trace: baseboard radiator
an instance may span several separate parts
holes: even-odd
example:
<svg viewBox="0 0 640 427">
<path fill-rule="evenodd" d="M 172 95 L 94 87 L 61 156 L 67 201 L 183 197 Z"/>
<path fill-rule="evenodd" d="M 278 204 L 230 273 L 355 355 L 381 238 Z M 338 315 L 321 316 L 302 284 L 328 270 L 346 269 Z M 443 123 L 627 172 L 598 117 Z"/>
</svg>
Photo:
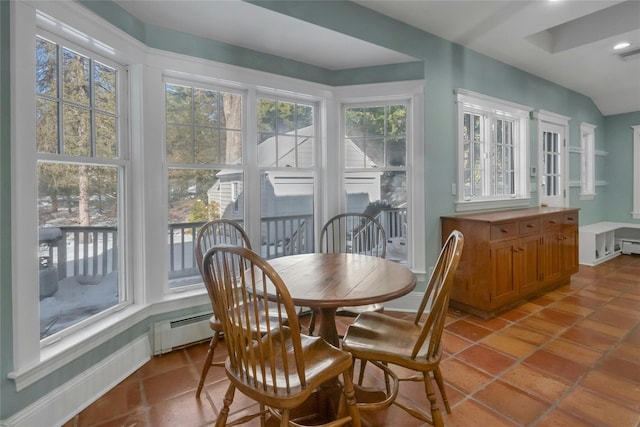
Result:
<svg viewBox="0 0 640 427">
<path fill-rule="evenodd" d="M 212 331 L 209 325 L 209 320 L 212 314 L 211 311 L 179 318 L 163 320 L 155 323 L 153 327 L 153 335 L 154 355 L 166 353 L 188 344 L 204 340 L 212 336 Z"/>
<path fill-rule="evenodd" d="M 640 254 L 640 242 L 634 241 L 622 241 L 622 246 L 621 250 L 622 254 Z"/>
</svg>

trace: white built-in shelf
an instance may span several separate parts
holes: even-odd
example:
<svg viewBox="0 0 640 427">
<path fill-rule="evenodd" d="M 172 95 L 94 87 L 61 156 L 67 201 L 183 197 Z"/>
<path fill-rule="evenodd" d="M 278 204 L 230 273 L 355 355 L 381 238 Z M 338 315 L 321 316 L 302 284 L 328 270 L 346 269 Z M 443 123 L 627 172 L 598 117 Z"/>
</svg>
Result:
<svg viewBox="0 0 640 427">
<path fill-rule="evenodd" d="M 640 224 L 631 223 L 609 222 L 599 222 L 579 228 L 579 260 L 580 264 L 591 265 L 596 265 L 613 258 L 621 254 L 640 253 Z"/>
</svg>

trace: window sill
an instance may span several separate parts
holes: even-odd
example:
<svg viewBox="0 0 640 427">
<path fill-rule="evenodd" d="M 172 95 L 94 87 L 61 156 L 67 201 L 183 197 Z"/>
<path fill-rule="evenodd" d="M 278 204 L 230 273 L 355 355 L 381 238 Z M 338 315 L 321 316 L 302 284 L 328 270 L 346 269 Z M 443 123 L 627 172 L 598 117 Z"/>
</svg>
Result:
<svg viewBox="0 0 640 427">
<path fill-rule="evenodd" d="M 528 207 L 530 203 L 530 198 L 509 198 L 511 199 L 489 200 L 467 201 L 459 201 L 455 202 L 456 212 L 466 212 L 484 210 L 517 208 Z"/>
<path fill-rule="evenodd" d="M 37 364 L 27 367 L 19 371 L 11 371 L 7 377 L 15 381 L 16 391 L 20 391 L 59 369 L 71 363 L 79 357 L 150 317 L 157 315 L 200 305 L 210 304 L 208 296 L 204 289 L 200 290 L 166 296 L 164 300 L 157 303 L 145 305 L 131 305 L 74 333 L 67 336 L 52 344 L 42 348 L 40 360 Z"/>
<path fill-rule="evenodd" d="M 41 349 L 41 355 L 40 360 L 37 364 L 19 371 L 10 372 L 7 376 L 15 381 L 16 391 L 21 390 L 41 379 L 60 368 L 70 363 L 79 356 L 89 351 L 125 330 L 148 316 L 149 307 L 133 305 L 126 308 L 73 334 L 63 338 L 59 341 Z"/>
</svg>

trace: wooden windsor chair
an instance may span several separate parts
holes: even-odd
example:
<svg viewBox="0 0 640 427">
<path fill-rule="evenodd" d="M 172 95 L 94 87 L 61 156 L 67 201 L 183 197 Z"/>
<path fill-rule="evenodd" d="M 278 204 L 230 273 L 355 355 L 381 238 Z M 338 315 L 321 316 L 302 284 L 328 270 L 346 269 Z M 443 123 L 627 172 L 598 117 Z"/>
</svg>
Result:
<svg viewBox="0 0 640 427">
<path fill-rule="evenodd" d="M 387 241 L 384 229 L 380 222 L 370 215 L 362 213 L 344 213 L 335 216 L 328 220 L 321 230 L 320 251 L 326 253 L 348 253 L 369 255 L 384 258 L 386 254 L 386 247 Z M 358 307 L 342 307 L 335 313 L 338 315 L 354 317 L 361 312 L 370 311 L 383 311 L 383 304 L 372 304 Z M 312 312 L 309 324 L 309 333 L 312 334 L 315 328 L 315 320 L 316 314 Z"/>
<path fill-rule="evenodd" d="M 202 263 L 205 252 L 216 245 L 225 244 L 245 247 L 251 249 L 251 245 L 247 233 L 238 222 L 230 219 L 217 219 L 205 223 L 200 229 L 197 235 L 194 250 L 195 259 L 200 272 L 202 275 Z M 212 304 L 213 314 L 209 320 L 209 325 L 213 332 L 208 351 L 202 369 L 198 385 L 196 391 L 196 398 L 200 397 L 209 370 L 211 366 L 215 366 L 224 367 L 224 362 L 212 362 L 217 344 L 223 331 L 222 325 L 219 319 L 216 315 L 212 293 L 207 289 Z M 267 320 L 264 313 L 258 313 L 257 315 L 261 322 L 265 324 Z"/>
<path fill-rule="evenodd" d="M 278 273 L 259 255 L 247 248 L 227 246 L 215 246 L 205 254 L 203 262 L 203 276 L 207 287 L 214 296 L 215 308 L 223 327 L 228 355 L 225 367 L 230 382 L 216 423 L 217 427 L 240 424 L 259 416 L 264 426 L 268 414 L 280 420 L 280 426 L 300 425 L 304 420 L 316 425 L 319 420 L 330 427 L 350 424 L 360 426 L 359 412 L 355 404 L 354 388 L 351 375 L 352 358 L 349 353 L 332 346 L 319 337 L 301 335 L 295 306 L 288 290 Z M 299 418 L 296 410 L 307 401 L 322 384 L 342 375 L 343 384 L 337 410 L 337 419 L 326 421 L 321 413 L 307 414 Z M 227 419 L 236 389 L 259 403 L 260 411 L 243 416 L 228 424 Z M 272 319 L 264 324 L 256 321 L 256 313 L 264 313 L 266 319 Z M 271 301 L 261 298 L 268 297 Z M 256 339 L 256 334 L 262 338 Z"/>
<path fill-rule="evenodd" d="M 380 401 L 358 404 L 360 410 L 370 410 L 383 409 L 394 403 L 415 417 L 439 427 L 443 426 L 443 420 L 437 404 L 430 373 L 432 373 L 443 399 L 446 411 L 450 414 L 451 410 L 445 390 L 443 378 L 439 367 L 442 351 L 441 340 L 455 272 L 460 261 L 464 240 L 462 233 L 454 229 L 448 237 L 441 251 L 417 312 L 413 321 L 399 319 L 376 312 L 361 313 L 348 328 L 342 342 L 342 348 L 352 354 L 356 360 L 360 360 L 360 373 L 358 383 L 362 384 L 365 368 L 368 361 L 383 370 L 386 387 L 386 397 Z M 430 414 L 410 403 L 398 401 L 398 389 L 401 381 L 422 381 L 430 404 Z M 395 365 L 414 371 L 420 374 L 400 379 L 388 365 Z"/>
</svg>

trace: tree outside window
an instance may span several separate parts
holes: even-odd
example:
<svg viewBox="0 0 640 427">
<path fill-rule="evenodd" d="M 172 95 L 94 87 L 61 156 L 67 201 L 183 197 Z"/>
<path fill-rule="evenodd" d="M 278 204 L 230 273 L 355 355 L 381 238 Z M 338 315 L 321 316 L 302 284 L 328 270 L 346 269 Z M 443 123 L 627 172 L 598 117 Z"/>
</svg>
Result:
<svg viewBox="0 0 640 427">
<path fill-rule="evenodd" d="M 167 81 L 165 85 L 165 137 L 168 183 L 168 203 L 169 287 L 176 288 L 202 283 L 193 254 L 193 240 L 200 226 L 207 221 L 220 218 L 229 218 L 243 223 L 243 185 L 244 180 L 242 143 L 243 137 L 242 94 L 210 87 L 192 85 L 187 82 Z"/>
</svg>

